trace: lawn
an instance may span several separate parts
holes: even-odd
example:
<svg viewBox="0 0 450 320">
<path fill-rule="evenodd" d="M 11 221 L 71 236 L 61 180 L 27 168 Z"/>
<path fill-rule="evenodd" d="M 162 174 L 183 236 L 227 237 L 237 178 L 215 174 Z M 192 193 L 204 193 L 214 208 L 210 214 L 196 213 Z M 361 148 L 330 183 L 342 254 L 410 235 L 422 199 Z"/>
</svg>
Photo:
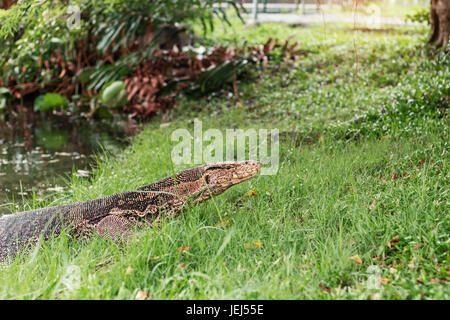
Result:
<svg viewBox="0 0 450 320">
<path fill-rule="evenodd" d="M 218 27 L 203 40 L 205 44 L 241 45 L 247 38 L 249 44 L 262 44 L 270 37 L 299 42 L 303 55 L 294 63 L 272 60 L 265 69 L 249 69 L 238 83 L 239 97 L 218 95 L 198 100 L 183 98 L 178 101 L 176 108 L 148 123 L 121 154 L 101 154 L 89 178 L 79 178 L 74 175 L 68 179 L 69 191 L 23 204 L 13 210 L 23 210 L 97 198 L 148 184 L 172 173 L 170 154 L 175 143 L 170 140 L 171 133 L 178 128 L 193 130 L 193 117 L 203 121 L 203 129 L 250 128 L 278 128 L 280 132 L 280 166 L 276 175 L 256 177 L 203 204 L 189 208 L 176 218 L 164 220 L 159 227 L 138 231 L 127 246 L 97 237 L 90 241 L 72 240 L 66 234 L 42 244 L 30 254 L 0 266 L 0 299 L 133 299 L 148 292 L 148 299 L 449 299 L 450 257 L 448 106 L 450 94 L 450 57 L 424 46 L 428 28 L 420 26 L 395 27 L 389 32 L 353 32 L 350 25 L 317 24 L 302 28 L 293 28 L 280 24 L 266 24 L 249 28 L 235 22 L 231 28 Z M 256 195 L 246 196 L 251 189 Z"/>
</svg>

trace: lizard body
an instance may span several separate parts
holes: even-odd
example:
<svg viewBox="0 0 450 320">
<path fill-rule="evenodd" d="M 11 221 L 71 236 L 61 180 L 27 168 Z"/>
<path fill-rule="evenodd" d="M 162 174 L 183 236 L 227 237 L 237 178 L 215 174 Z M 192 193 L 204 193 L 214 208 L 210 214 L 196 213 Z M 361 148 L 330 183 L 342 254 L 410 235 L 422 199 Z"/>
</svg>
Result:
<svg viewBox="0 0 450 320">
<path fill-rule="evenodd" d="M 133 191 L 116 194 L 102 198 L 71 204 L 28 211 L 8 215 L 0 216 L 0 262 L 8 257 L 13 257 L 21 250 L 28 246 L 36 243 L 41 236 L 45 241 L 54 236 L 58 236 L 63 229 L 68 229 L 75 236 L 90 236 L 93 232 L 97 232 L 102 236 L 110 236 L 115 239 L 130 235 L 133 228 L 147 223 L 154 224 L 158 222 L 162 216 L 167 217 L 174 217 L 182 210 L 188 200 L 195 204 L 207 200 L 212 196 L 219 195 L 230 187 L 254 176 L 259 172 L 261 165 L 258 161 L 249 160 L 238 162 L 224 162 L 205 165 L 179 172 L 175 177 L 171 176 Z"/>
</svg>

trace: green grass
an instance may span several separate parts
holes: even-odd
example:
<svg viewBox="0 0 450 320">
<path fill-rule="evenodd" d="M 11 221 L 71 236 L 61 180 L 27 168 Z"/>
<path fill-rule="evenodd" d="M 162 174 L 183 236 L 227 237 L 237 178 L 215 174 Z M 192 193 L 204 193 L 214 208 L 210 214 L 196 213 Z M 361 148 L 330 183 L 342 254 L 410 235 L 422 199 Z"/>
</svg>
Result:
<svg viewBox="0 0 450 320">
<path fill-rule="evenodd" d="M 421 46 L 426 32 L 420 27 L 397 28 L 393 33 L 358 35 L 358 79 L 355 81 L 355 55 L 354 36 L 347 26 L 330 28 L 324 37 L 323 25 L 296 30 L 280 25 L 265 25 L 241 30 L 239 42 L 245 37 L 259 44 L 271 36 L 299 40 L 306 55 L 293 65 L 274 60 L 265 71 L 248 70 L 249 76 L 239 82 L 240 97 L 212 97 L 199 100 L 180 99 L 176 108 L 146 126 L 122 154 L 101 156 L 89 179 L 72 176 L 69 191 L 42 202 L 38 200 L 24 205 L 24 209 L 91 199 L 135 188 L 171 174 L 170 155 L 174 143 L 169 140 L 173 129 L 185 127 L 191 130 L 193 116 L 203 120 L 203 128 L 279 128 L 281 133 L 279 172 L 273 176 L 259 176 L 234 187 L 212 201 L 190 208 L 177 218 L 165 220 L 158 228 L 140 230 L 127 246 L 96 237 L 88 242 L 70 239 L 65 235 L 43 244 L 32 253 L 0 267 L 0 299 L 134 299 L 138 291 L 148 292 L 153 299 L 448 299 L 450 274 L 449 247 L 449 177 L 448 136 L 449 58 L 443 52 L 437 53 Z M 224 44 L 236 42 L 233 33 L 225 34 L 219 28 L 208 37 Z M 378 268 L 375 278 L 378 288 L 367 285 L 374 276 L 373 265 Z M 242 197 L 249 189 L 258 192 L 255 197 Z M 171 125 L 160 128 L 163 119 Z M 179 249 L 184 246 L 190 246 L 183 254 Z"/>
</svg>

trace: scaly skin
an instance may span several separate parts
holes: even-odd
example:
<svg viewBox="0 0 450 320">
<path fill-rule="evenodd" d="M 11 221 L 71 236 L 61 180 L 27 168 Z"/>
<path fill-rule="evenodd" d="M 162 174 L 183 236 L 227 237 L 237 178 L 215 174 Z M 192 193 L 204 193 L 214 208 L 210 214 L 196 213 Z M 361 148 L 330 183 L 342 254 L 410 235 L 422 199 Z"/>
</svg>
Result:
<svg viewBox="0 0 450 320">
<path fill-rule="evenodd" d="M 254 176 L 260 171 L 261 165 L 258 161 L 249 160 L 238 162 L 225 162 L 205 165 L 179 172 L 174 178 L 170 176 L 162 180 L 140 188 L 135 191 L 121 193 L 98 199 L 72 204 L 23 212 L 0 217 L 0 261 L 10 257 L 14 257 L 19 251 L 36 243 L 41 237 L 45 240 L 59 235 L 63 229 L 69 230 L 70 234 L 76 236 L 88 237 L 94 232 L 117 239 L 123 236 L 130 236 L 134 226 L 141 226 L 147 223 L 154 224 L 158 222 L 162 216 L 167 217 L 174 217 L 180 212 L 189 200 L 194 204 L 208 200 L 212 196 L 219 195 L 230 187 Z"/>
</svg>

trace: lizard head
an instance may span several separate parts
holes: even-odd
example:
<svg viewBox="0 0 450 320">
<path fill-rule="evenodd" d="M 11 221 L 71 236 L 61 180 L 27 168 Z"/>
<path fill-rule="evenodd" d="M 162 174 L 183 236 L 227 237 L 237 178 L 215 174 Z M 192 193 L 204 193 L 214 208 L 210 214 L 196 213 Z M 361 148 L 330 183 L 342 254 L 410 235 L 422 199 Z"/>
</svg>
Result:
<svg viewBox="0 0 450 320">
<path fill-rule="evenodd" d="M 248 161 L 228 162 L 223 162 L 206 165 L 202 167 L 202 177 L 208 186 L 209 189 L 213 195 L 217 195 L 223 192 L 230 187 L 234 185 L 242 182 L 258 174 L 261 168 L 261 163 L 254 160 L 246 160 Z"/>
<path fill-rule="evenodd" d="M 176 174 L 174 182 L 174 176 L 170 176 L 162 180 L 146 186 L 136 189 L 150 192 L 147 198 L 154 199 L 159 199 L 155 202 L 162 203 L 164 207 L 172 216 L 182 208 L 186 198 L 192 196 L 195 203 L 202 202 L 222 193 L 232 186 L 240 183 L 258 174 L 262 166 L 260 162 L 252 160 L 247 161 L 223 162 L 208 164 L 182 171 Z M 159 206 L 155 204 L 150 206 L 156 208 Z M 143 195 L 139 195 L 140 199 Z"/>
</svg>

